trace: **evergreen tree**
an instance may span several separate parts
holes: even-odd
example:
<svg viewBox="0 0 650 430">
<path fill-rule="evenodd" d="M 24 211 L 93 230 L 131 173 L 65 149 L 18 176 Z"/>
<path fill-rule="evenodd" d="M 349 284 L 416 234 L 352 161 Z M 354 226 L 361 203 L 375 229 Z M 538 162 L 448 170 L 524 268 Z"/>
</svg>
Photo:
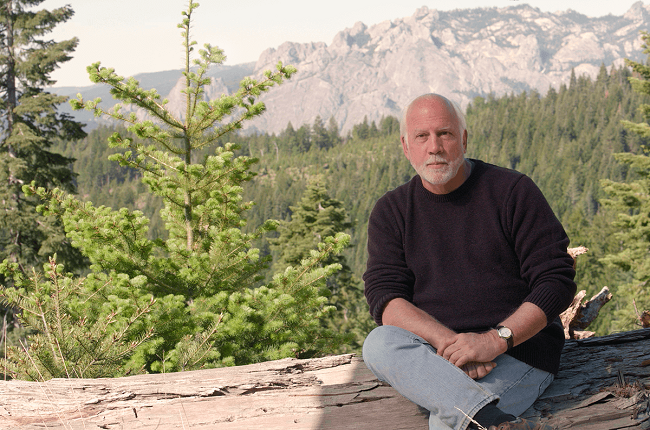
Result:
<svg viewBox="0 0 650 430">
<path fill-rule="evenodd" d="M 273 249 L 279 252 L 279 257 L 274 264 L 275 270 L 283 270 L 286 266 L 296 265 L 308 257 L 315 244 L 321 241 L 323 237 L 334 236 L 351 228 L 347 213 L 341 201 L 331 198 L 326 188 L 321 185 L 323 179 L 318 177 L 311 180 L 297 205 L 290 206 L 291 214 L 290 220 L 279 223 L 279 238 L 269 240 Z M 327 286 L 332 295 L 329 302 L 337 308 L 337 313 L 324 321 L 325 325 L 347 336 L 348 340 L 336 353 L 360 352 L 363 341 L 375 324 L 370 317 L 360 281 L 353 274 L 343 255 L 332 255 L 320 263 L 326 265 L 335 263 L 341 266 L 341 270 L 327 281 Z"/>
<path fill-rule="evenodd" d="M 279 237 L 275 239 L 269 239 L 275 249 L 280 252 L 280 257 L 273 263 L 276 271 L 284 270 L 287 266 L 299 264 L 324 237 L 331 236 L 349 229 L 351 225 L 347 218 L 347 213 L 341 202 L 330 197 L 325 187 L 321 186 L 322 178 L 314 178 L 308 185 L 297 205 L 290 206 L 291 213 L 289 221 L 280 222 L 279 230 Z M 326 263 L 334 262 L 343 263 L 345 258 L 339 255 L 330 257 Z"/>
<path fill-rule="evenodd" d="M 333 116 L 331 116 L 328 123 L 327 131 L 329 138 L 330 146 L 337 146 L 341 141 L 338 125 L 336 121 Z"/>
<path fill-rule="evenodd" d="M 332 143 L 330 140 L 330 136 L 328 130 L 326 129 L 320 116 L 317 116 L 314 121 L 311 132 L 311 138 L 312 144 L 321 149 L 327 149 L 334 145 Z"/>
<path fill-rule="evenodd" d="M 365 115 L 362 123 L 357 125 L 353 126 L 352 133 L 352 138 L 361 140 L 371 138 L 371 131 L 369 123 L 368 125 L 368 120 L 367 115 Z"/>
<path fill-rule="evenodd" d="M 380 124 L 380 128 L 383 135 L 389 135 L 399 130 L 399 120 L 392 116 L 382 117 Z"/>
<path fill-rule="evenodd" d="M 80 124 L 72 120 L 68 114 L 57 113 L 57 106 L 67 99 L 45 91 L 44 87 L 56 83 L 49 77 L 59 64 L 69 60 L 69 55 L 77 45 L 77 38 L 57 43 L 43 38 L 59 24 L 66 21 L 74 14 L 68 5 L 52 10 L 31 10 L 44 0 L 2 0 L 0 4 L 0 113 L 3 123 L 0 140 L 0 259 L 7 258 L 25 268 L 46 262 L 50 254 L 58 253 L 60 260 L 65 261 L 70 269 L 78 267 L 83 260 L 69 245 L 65 238 L 62 226 L 56 218 L 39 215 L 35 210 L 37 199 L 26 197 L 22 192 L 21 187 L 34 181 L 40 186 L 49 188 L 58 187 L 74 193 L 74 176 L 71 170 L 72 159 L 49 151 L 56 139 L 76 140 L 85 136 Z"/>
<path fill-rule="evenodd" d="M 605 203 L 619 212 L 614 224 L 620 231 L 615 235 L 620 244 L 619 251 L 608 255 L 602 260 L 631 273 L 633 279 L 628 284 L 619 286 L 614 327 L 619 330 L 633 329 L 636 316 L 634 301 L 639 309 L 650 309 L 650 258 L 648 254 L 650 246 L 650 147 L 643 145 L 641 154 L 623 153 L 616 154 L 617 160 L 629 166 L 638 174 L 638 178 L 626 183 L 603 180 L 603 187 L 610 197 Z M 650 95 L 650 66 L 628 60 L 627 63 L 638 75 L 629 78 L 634 90 L 640 93 Z M 639 108 L 646 122 L 638 123 L 623 121 L 626 128 L 646 138 L 650 138 L 650 104 L 642 104 Z M 650 54 L 650 34 L 642 31 L 645 53 Z"/>
<path fill-rule="evenodd" d="M 312 147 L 311 136 L 311 127 L 305 124 L 300 127 L 295 133 L 296 143 L 296 150 L 300 153 L 304 153 L 308 151 Z"/>
<path fill-rule="evenodd" d="M 259 94 L 291 77 L 295 69 L 278 63 L 276 72 L 267 71 L 261 80 L 245 78 L 237 92 L 207 102 L 204 98 L 208 67 L 223 62 L 223 51 L 207 44 L 193 61 L 193 42 L 190 37 L 191 18 L 197 4 L 190 0 L 181 25 L 185 55 L 185 111 L 182 117 L 173 116 L 156 90 L 143 90 L 134 78 L 125 79 L 97 63 L 88 67 L 92 82 L 111 85 L 114 98 L 144 110 L 150 119 L 140 121 L 135 114 L 123 115 L 119 104 L 108 112 L 99 106 L 100 100 L 74 102 L 72 107 L 85 109 L 125 122 L 136 140 L 116 132 L 108 139 L 111 145 L 126 150 L 110 157 L 122 165 L 143 171 L 143 181 L 165 202 L 161 214 L 169 238 L 147 238 L 149 220 L 140 211 L 116 210 L 82 202 L 59 189 L 49 192 L 33 184 L 22 188 L 47 200 L 43 207 L 44 214 L 62 216 L 68 237 L 90 260 L 92 273 L 83 279 L 69 275 L 53 260 L 45 278 L 36 273 L 26 280 L 12 263 L 5 260 L 0 271 L 17 282 L 19 289 L 3 292 L 6 299 L 23 309 L 23 315 L 45 315 L 49 318 L 24 318 L 38 331 L 29 338 L 30 348 L 11 348 L 3 364 L 14 376 L 27 378 L 69 376 L 114 376 L 137 371 L 162 372 L 249 363 L 292 356 L 307 357 L 335 350 L 341 337 L 322 327 L 319 320 L 334 311 L 323 294 L 325 279 L 341 267 L 336 264 L 322 264 L 332 252 L 340 252 L 350 240 L 345 233 L 323 239 L 306 260 L 275 275 L 271 283 L 255 288 L 267 263 L 251 242 L 278 225 L 269 220 L 248 234 L 242 230 L 246 223 L 243 214 L 253 204 L 241 201 L 242 184 L 253 177 L 250 167 L 257 160 L 235 154 L 239 147 L 231 143 L 219 146 L 207 157 L 197 157 L 222 137 L 265 110 L 264 104 L 257 101 Z"/>
</svg>

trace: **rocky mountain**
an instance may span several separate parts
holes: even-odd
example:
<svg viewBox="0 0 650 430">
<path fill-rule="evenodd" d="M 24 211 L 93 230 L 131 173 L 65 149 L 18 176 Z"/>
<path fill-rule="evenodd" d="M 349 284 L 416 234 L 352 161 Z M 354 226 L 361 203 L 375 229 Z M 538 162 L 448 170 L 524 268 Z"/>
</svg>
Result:
<svg viewBox="0 0 650 430">
<path fill-rule="evenodd" d="M 247 65 L 220 68 L 218 73 L 226 73 L 230 81 L 246 74 L 261 75 L 262 71 L 273 67 L 279 61 L 296 66 L 299 71 L 291 80 L 263 96 L 268 112 L 250 124 L 248 131 L 280 132 L 290 122 L 295 126 L 312 122 L 319 115 L 325 122 L 332 116 L 344 132 L 367 117 L 370 122 L 387 115 L 399 115 L 401 107 L 414 97 L 424 92 L 437 92 L 445 95 L 465 106 L 476 96 L 497 95 L 535 90 L 543 94 L 550 88 L 568 82 L 573 69 L 577 75 L 585 74 L 594 77 L 602 65 L 619 67 L 628 58 L 638 61 L 644 61 L 639 32 L 650 27 L 650 6 L 638 1 L 622 16 L 588 17 L 577 12 L 547 13 L 525 4 L 502 8 L 483 8 L 448 11 L 440 11 L 422 7 L 409 17 L 387 21 L 369 27 L 360 22 L 338 33 L 330 45 L 323 43 L 287 43 L 264 51 L 252 69 Z M 234 88 L 216 74 L 215 89 Z"/>
</svg>

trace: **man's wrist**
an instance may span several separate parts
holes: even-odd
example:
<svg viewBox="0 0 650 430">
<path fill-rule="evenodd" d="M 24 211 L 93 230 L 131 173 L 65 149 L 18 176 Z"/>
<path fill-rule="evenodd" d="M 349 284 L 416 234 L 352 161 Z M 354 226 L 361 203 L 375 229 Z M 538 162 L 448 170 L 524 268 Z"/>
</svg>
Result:
<svg viewBox="0 0 650 430">
<path fill-rule="evenodd" d="M 505 341 L 507 347 L 506 351 L 512 349 L 514 345 L 514 341 L 513 334 L 512 330 L 502 325 L 498 325 L 496 328 L 497 336 Z"/>
</svg>

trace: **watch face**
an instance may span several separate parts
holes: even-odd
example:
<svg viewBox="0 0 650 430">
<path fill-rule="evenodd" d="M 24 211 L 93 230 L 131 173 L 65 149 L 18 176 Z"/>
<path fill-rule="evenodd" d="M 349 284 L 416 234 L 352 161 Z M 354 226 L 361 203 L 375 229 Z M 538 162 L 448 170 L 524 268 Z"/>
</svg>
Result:
<svg viewBox="0 0 650 430">
<path fill-rule="evenodd" d="M 512 336 L 512 333 L 510 329 L 506 327 L 502 327 L 498 329 L 498 334 L 499 332 L 500 337 L 504 338 L 508 338 Z"/>
</svg>

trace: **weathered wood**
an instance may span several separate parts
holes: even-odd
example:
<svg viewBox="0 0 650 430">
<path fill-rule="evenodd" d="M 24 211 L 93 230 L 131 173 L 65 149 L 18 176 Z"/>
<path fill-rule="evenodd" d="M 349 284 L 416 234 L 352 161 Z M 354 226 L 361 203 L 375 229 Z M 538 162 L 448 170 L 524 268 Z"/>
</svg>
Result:
<svg viewBox="0 0 650 430">
<path fill-rule="evenodd" d="M 595 332 L 585 330 L 597 317 L 601 308 L 612 299 L 612 295 L 609 291 L 608 287 L 604 286 L 599 293 L 583 304 L 582 301 L 586 294 L 586 290 L 582 290 L 577 293 L 568 309 L 563 312 L 560 316 L 564 329 L 566 339 L 583 339 L 595 336 Z M 582 246 L 574 248 L 568 248 L 567 253 L 574 259 L 574 269 L 576 268 L 578 256 L 588 252 L 588 248 Z"/>
<path fill-rule="evenodd" d="M 228 430 L 281 429 L 341 429 L 372 430 L 427 429 L 427 419 L 419 408 L 379 381 L 367 370 L 361 359 L 352 355 L 342 355 L 309 360 L 288 359 L 246 366 L 169 374 L 143 375 L 113 379 L 75 380 L 55 379 L 42 383 L 19 381 L 0 382 L 0 430 L 71 429 L 224 429 Z M 538 402 L 524 415 L 551 423 L 561 429 L 606 430 L 621 428 L 650 428 L 648 394 L 650 387 L 650 330 L 646 329 L 604 337 L 567 341 L 560 374 Z M 625 386 L 618 387 L 620 374 L 625 380 Z M 635 396 L 628 398 L 621 397 L 626 391 Z"/>
<path fill-rule="evenodd" d="M 646 310 L 644 310 L 641 312 L 637 309 L 635 300 L 633 300 L 634 308 L 637 316 L 638 322 L 639 325 L 644 328 L 650 328 L 650 311 Z"/>
<path fill-rule="evenodd" d="M 115 379 L 73 380 L 55 379 L 42 383 L 19 381 L 0 382 L 0 428 L 5 429 L 131 429 L 156 429 L 161 430 L 186 428 L 261 429 L 302 429 L 333 428 L 334 423 L 341 428 L 352 428 L 356 420 L 377 420 L 372 428 L 381 430 L 417 428 L 427 421 L 415 407 L 390 388 L 380 384 L 357 357 L 346 355 L 309 360 L 288 359 L 246 366 L 160 375 L 141 375 Z M 402 425 L 393 426 L 390 415 L 402 417 Z"/>
<path fill-rule="evenodd" d="M 628 428 L 650 428 L 648 421 L 650 410 L 649 397 L 650 391 L 650 330 L 644 329 L 588 339 L 567 341 L 563 352 L 560 371 L 556 379 L 537 402 L 523 415 L 548 422 L 560 429 L 605 430 Z M 627 399 L 622 395 L 632 395 Z"/>
<path fill-rule="evenodd" d="M 595 332 L 584 331 L 597 317 L 601 308 L 612 299 L 612 295 L 609 291 L 608 287 L 604 286 L 600 292 L 584 303 L 582 301 L 586 294 L 586 290 L 582 290 L 577 293 L 569 307 L 560 316 L 564 329 L 566 339 L 582 339 L 595 336 Z"/>
<path fill-rule="evenodd" d="M 574 248 L 569 248 L 568 247 L 567 252 L 574 260 L 574 268 L 575 268 L 578 256 L 584 254 L 588 252 L 588 248 L 587 248 L 583 246 L 579 246 Z"/>
</svg>

